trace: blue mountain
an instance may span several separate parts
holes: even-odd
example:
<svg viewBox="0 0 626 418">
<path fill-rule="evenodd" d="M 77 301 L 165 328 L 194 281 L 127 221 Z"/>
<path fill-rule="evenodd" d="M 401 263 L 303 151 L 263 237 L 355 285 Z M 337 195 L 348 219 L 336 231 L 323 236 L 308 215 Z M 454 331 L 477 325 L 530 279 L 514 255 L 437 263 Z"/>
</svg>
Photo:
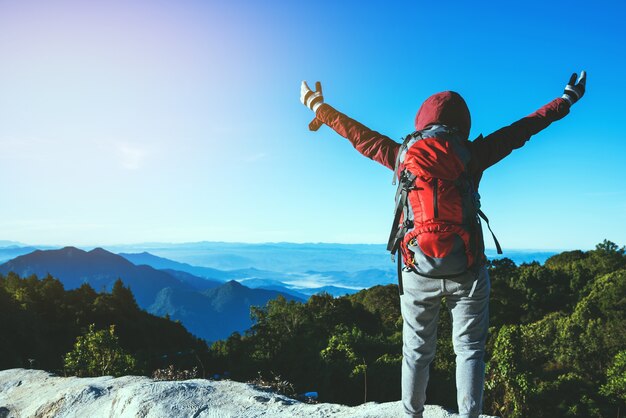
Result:
<svg viewBox="0 0 626 418">
<path fill-rule="evenodd" d="M 50 274 L 61 281 L 66 289 L 74 289 L 79 287 L 84 283 L 88 283 L 97 291 L 103 290 L 110 291 L 114 282 L 119 278 L 131 289 L 139 305 L 145 308 L 151 304 L 160 290 L 166 287 L 175 287 L 193 290 L 192 286 L 181 281 L 164 272 L 160 271 L 148 266 L 137 266 L 122 257 L 100 248 L 94 249 L 88 252 L 74 247 L 66 247 L 58 250 L 38 250 L 16 258 L 0 265 L 0 273 L 5 274 L 12 271 L 23 277 L 35 274 L 40 278 Z"/>
<path fill-rule="evenodd" d="M 67 289 L 73 289 L 87 283 L 97 290 L 110 290 L 114 282 L 119 278 L 131 289 L 139 305 L 151 313 L 163 316 L 167 314 L 173 319 L 179 319 L 184 326 L 199 337 L 210 340 L 226 337 L 235 331 L 241 332 L 249 328 L 252 323 L 250 319 L 250 305 L 264 306 L 268 301 L 281 295 L 291 300 L 302 300 L 286 293 L 260 289 L 251 289 L 233 281 L 227 283 L 201 278 L 185 272 L 170 270 L 159 270 L 146 265 L 135 265 L 123 257 L 100 248 L 86 251 L 73 247 L 66 247 L 58 250 L 37 250 L 9 261 L 0 266 L 0 274 L 7 274 L 12 271 L 21 276 L 36 275 L 40 278 L 50 274 L 60 280 Z"/>
<path fill-rule="evenodd" d="M 325 292 L 335 296 L 341 296 L 358 292 L 358 290 L 381 284 L 396 283 L 396 274 L 393 268 L 387 270 L 379 269 L 369 269 L 350 272 L 346 271 L 318 271 L 312 270 L 295 273 L 288 273 L 264 270 L 250 267 L 233 270 L 221 270 L 213 268 L 195 266 L 175 261 L 146 252 L 141 253 L 122 253 L 118 254 L 137 264 L 146 264 L 173 274 L 170 269 L 188 272 L 198 276 L 209 277 L 221 280 L 236 280 L 249 288 L 272 290 L 288 294 L 301 299 L 305 299 L 314 294 Z M 311 282 L 320 284 L 311 286 Z"/>
<path fill-rule="evenodd" d="M 214 280 L 198 277 L 184 271 L 181 271 L 169 269 L 160 269 L 164 272 L 199 291 L 203 291 L 209 289 L 219 287 L 225 283 L 221 281 Z"/>
<path fill-rule="evenodd" d="M 168 270 L 172 270 L 189 273 L 195 276 L 220 281 L 227 281 L 235 277 L 235 275 L 229 272 L 212 268 L 195 266 L 185 263 L 178 262 L 173 260 L 157 256 L 145 251 L 140 253 L 120 253 L 118 254 L 134 264 L 139 265 L 148 265 L 156 269 Z"/>
<path fill-rule="evenodd" d="M 251 289 L 233 280 L 214 288 L 201 292 L 191 292 L 183 289 L 169 288 L 161 289 L 154 303 L 149 307 L 148 311 L 156 315 L 163 316 L 167 314 L 174 320 L 180 320 L 190 332 L 209 341 L 227 338 L 234 330 L 242 333 L 253 325 L 250 315 L 250 306 L 265 306 L 269 300 L 282 296 L 289 300 L 303 301 L 304 300 L 282 292 L 262 289 Z"/>
</svg>

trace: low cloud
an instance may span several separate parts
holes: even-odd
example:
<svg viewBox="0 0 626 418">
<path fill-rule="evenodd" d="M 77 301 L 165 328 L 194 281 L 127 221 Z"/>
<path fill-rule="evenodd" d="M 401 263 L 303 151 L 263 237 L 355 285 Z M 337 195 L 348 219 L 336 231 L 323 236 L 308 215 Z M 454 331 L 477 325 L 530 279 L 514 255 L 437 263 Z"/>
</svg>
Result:
<svg viewBox="0 0 626 418">
<path fill-rule="evenodd" d="M 246 156 L 243 157 L 243 161 L 249 163 L 256 162 L 265 159 L 270 155 L 264 152 L 263 152 L 255 154 Z"/>
<path fill-rule="evenodd" d="M 137 170 L 142 167 L 149 152 L 145 148 L 138 145 L 126 142 L 116 142 L 115 147 L 119 160 L 122 167 L 128 170 Z"/>
<path fill-rule="evenodd" d="M 78 161 L 86 162 L 92 168 L 96 162 L 117 162 L 124 170 L 139 170 L 144 166 L 151 152 L 150 147 L 135 142 L 113 139 L 106 140 L 98 139 L 83 139 L 19 138 L 0 138 L 0 160 L 11 160 L 19 162 L 47 163 L 52 162 L 60 164 L 74 163 Z"/>
</svg>

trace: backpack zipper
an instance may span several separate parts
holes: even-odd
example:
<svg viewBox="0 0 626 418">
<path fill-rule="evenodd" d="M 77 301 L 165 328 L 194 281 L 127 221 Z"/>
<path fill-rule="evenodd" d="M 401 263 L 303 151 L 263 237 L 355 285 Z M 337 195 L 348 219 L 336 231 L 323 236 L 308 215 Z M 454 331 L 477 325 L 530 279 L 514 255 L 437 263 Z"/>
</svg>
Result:
<svg viewBox="0 0 626 418">
<path fill-rule="evenodd" d="M 433 202 L 434 214 L 434 218 L 438 218 L 438 180 L 437 178 L 433 178 Z"/>
</svg>

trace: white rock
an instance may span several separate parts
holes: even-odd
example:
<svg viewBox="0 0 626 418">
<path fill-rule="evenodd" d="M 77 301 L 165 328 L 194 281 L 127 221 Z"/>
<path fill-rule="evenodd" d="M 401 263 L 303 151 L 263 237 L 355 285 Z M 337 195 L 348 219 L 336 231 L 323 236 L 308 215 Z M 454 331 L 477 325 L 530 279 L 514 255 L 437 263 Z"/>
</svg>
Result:
<svg viewBox="0 0 626 418">
<path fill-rule="evenodd" d="M 372 402 L 354 407 L 332 404 L 306 404 L 280 395 L 259 390 L 250 385 L 232 381 L 214 381 L 199 379 L 173 382 L 155 381 L 149 378 L 139 376 L 83 378 L 69 377 L 57 377 L 45 371 L 18 369 L 0 371 L 0 418 L 43 417 L 65 418 L 76 417 L 100 418 L 119 417 L 169 418 L 173 417 L 214 418 L 295 418 L 299 417 L 314 418 L 394 418 L 402 416 L 402 408 L 399 401 L 379 404 Z M 426 406 L 424 418 L 438 418 L 459 417 L 437 406 Z"/>
</svg>

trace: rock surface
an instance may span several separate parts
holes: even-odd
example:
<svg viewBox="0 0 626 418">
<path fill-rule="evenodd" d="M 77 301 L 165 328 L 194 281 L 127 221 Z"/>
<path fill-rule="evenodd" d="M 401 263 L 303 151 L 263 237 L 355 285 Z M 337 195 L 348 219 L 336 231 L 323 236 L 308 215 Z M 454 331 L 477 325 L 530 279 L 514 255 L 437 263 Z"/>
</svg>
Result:
<svg viewBox="0 0 626 418">
<path fill-rule="evenodd" d="M 354 407 L 332 404 L 307 404 L 273 393 L 265 392 L 247 384 L 231 381 L 215 381 L 200 379 L 174 382 L 158 381 L 139 376 L 83 378 L 69 377 L 57 377 L 45 371 L 18 369 L 0 371 L 0 418 L 43 417 L 87 417 L 91 418 L 108 417 L 136 417 L 155 418 L 159 417 L 246 418 L 260 417 L 271 418 L 289 417 L 326 418 L 387 418 L 403 416 L 400 401 L 378 404 L 372 402 Z M 436 406 L 427 406 L 424 418 L 446 418 L 459 416 Z"/>
</svg>

